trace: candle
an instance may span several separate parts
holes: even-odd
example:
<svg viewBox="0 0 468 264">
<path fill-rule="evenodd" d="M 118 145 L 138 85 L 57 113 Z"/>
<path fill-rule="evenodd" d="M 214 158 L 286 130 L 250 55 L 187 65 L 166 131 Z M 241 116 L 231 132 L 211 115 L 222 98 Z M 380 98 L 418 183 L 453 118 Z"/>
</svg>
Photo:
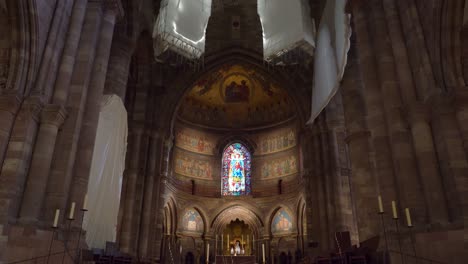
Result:
<svg viewBox="0 0 468 264">
<path fill-rule="evenodd" d="M 84 200 L 82 208 L 83 211 L 87 211 L 88 210 L 87 206 L 88 198 L 88 194 L 86 194 Z"/>
<path fill-rule="evenodd" d="M 262 245 L 262 258 L 264 264 L 265 262 L 265 247 L 263 243 Z"/>
<path fill-rule="evenodd" d="M 243 238 L 243 234 L 241 237 L 241 242 L 243 246 L 244 243 Z"/>
<path fill-rule="evenodd" d="M 58 222 L 60 211 L 59 209 L 56 209 L 55 214 L 53 225 L 54 229 L 55 228 L 58 226 Z"/>
<path fill-rule="evenodd" d="M 230 246 L 229 243 L 229 234 L 227 234 L 227 246 L 228 250 Z"/>
<path fill-rule="evenodd" d="M 398 216 L 396 207 L 396 203 L 397 202 L 393 201 L 391 202 L 392 206 L 393 219 L 398 219 Z"/>
<path fill-rule="evenodd" d="M 210 244 L 207 244 L 207 251 L 206 262 L 209 263 L 209 253 L 210 249 L 209 251 L 210 247 Z"/>
<path fill-rule="evenodd" d="M 75 203 L 76 202 L 72 202 L 69 214 L 69 219 L 74 219 Z"/>
<path fill-rule="evenodd" d="M 221 252 L 223 252 L 223 233 L 221 236 Z"/>
<path fill-rule="evenodd" d="M 411 217 L 410 213 L 409 208 L 405 208 L 405 212 L 406 216 L 407 224 L 408 227 L 412 227 L 413 226 L 412 223 Z"/>
<path fill-rule="evenodd" d="M 379 194 L 378 199 L 379 214 L 380 213 L 384 213 L 383 205 L 381 196 Z"/>
</svg>

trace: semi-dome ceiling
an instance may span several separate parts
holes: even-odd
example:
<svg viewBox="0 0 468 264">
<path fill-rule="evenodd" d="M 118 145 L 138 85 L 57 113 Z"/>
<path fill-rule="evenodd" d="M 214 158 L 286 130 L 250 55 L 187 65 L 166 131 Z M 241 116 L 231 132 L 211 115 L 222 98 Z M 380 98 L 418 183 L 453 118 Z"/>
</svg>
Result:
<svg viewBox="0 0 468 264">
<path fill-rule="evenodd" d="M 295 109 L 286 91 L 282 89 L 267 76 L 250 66 L 239 64 L 230 64 L 221 67 L 208 73 L 199 79 L 185 96 L 182 101 L 178 114 L 178 118 L 186 122 L 212 128 L 255 128 L 277 124 L 290 119 L 294 117 Z"/>
</svg>

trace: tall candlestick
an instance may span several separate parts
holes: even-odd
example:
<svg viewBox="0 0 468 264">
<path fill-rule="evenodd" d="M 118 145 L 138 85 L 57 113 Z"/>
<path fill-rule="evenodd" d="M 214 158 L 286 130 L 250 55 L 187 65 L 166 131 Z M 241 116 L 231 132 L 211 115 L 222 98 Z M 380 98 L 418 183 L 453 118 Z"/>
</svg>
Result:
<svg viewBox="0 0 468 264">
<path fill-rule="evenodd" d="M 405 208 L 405 212 L 406 216 L 407 224 L 408 227 L 412 227 L 413 226 L 412 223 L 411 217 L 410 213 L 409 208 Z"/>
<path fill-rule="evenodd" d="M 380 213 L 384 213 L 383 205 L 381 196 L 379 194 L 378 199 L 379 214 Z"/>
<path fill-rule="evenodd" d="M 221 252 L 223 256 L 223 234 L 221 234 Z"/>
<path fill-rule="evenodd" d="M 59 209 L 56 209 L 55 214 L 53 225 L 54 229 L 55 228 L 58 226 L 58 222 L 60 211 Z"/>
<path fill-rule="evenodd" d="M 230 248 L 229 241 L 229 234 L 227 234 L 227 248 L 229 249 Z"/>
<path fill-rule="evenodd" d="M 244 244 L 243 235 L 241 236 L 241 240 L 242 246 Z"/>
<path fill-rule="evenodd" d="M 393 201 L 391 202 L 392 206 L 393 219 L 398 219 L 398 216 L 396 207 L 396 203 L 397 202 Z"/>
<path fill-rule="evenodd" d="M 262 244 L 262 258 L 264 264 L 265 262 L 265 246 L 266 245 Z"/>
<path fill-rule="evenodd" d="M 206 260 L 207 264 L 209 263 L 209 258 L 210 244 L 207 244 L 207 253 Z"/>
<path fill-rule="evenodd" d="M 75 203 L 76 202 L 72 202 L 69 214 L 69 219 L 74 219 Z"/>
<path fill-rule="evenodd" d="M 88 201 L 88 194 L 86 194 L 84 198 L 84 200 L 82 208 L 83 211 L 87 211 L 88 209 L 87 205 Z"/>
</svg>

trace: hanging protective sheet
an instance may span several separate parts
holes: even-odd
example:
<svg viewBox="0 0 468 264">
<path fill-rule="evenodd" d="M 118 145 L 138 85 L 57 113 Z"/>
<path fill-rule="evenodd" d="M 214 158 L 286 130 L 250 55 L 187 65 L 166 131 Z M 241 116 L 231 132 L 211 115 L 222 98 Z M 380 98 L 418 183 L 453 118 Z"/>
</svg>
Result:
<svg viewBox="0 0 468 264">
<path fill-rule="evenodd" d="M 105 248 L 106 241 L 115 242 L 116 238 L 116 230 L 123 174 L 125 163 L 125 159 L 128 127 L 127 126 L 127 113 L 121 99 L 116 95 L 107 95 L 103 97 L 99 119 L 88 186 L 88 204 L 89 210 L 85 215 L 83 227 L 86 232 L 86 242 L 90 248 Z"/>
<path fill-rule="evenodd" d="M 263 37 L 264 59 L 268 61 L 285 53 L 296 48 L 301 48 L 308 53 L 312 55 L 315 44 L 314 39 L 314 26 L 310 17 L 310 10 L 308 1 L 304 0 L 258 0 L 258 13 L 260 17 L 263 29 Z"/>
<path fill-rule="evenodd" d="M 155 55 L 158 56 L 169 49 L 189 59 L 199 59 L 204 52 L 205 48 L 205 33 L 207 25 L 211 12 L 211 0 L 163 0 L 161 2 L 159 14 L 153 30 L 153 34 Z"/>
<path fill-rule="evenodd" d="M 350 25 L 350 17 L 345 11 L 346 0 L 327 0 L 325 8 L 319 27 L 317 34 L 317 46 L 315 51 L 314 66 L 314 81 L 312 93 L 312 102 L 311 117 L 308 122 L 310 125 L 314 120 L 327 105 L 338 89 L 341 80 L 343 76 L 347 60 L 347 55 L 350 45 L 351 28 Z"/>
</svg>

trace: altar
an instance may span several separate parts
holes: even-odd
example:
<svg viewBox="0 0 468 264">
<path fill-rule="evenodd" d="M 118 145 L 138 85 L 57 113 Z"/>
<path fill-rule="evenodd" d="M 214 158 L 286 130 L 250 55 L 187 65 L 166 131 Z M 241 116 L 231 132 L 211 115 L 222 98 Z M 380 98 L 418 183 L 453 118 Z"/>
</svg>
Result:
<svg viewBox="0 0 468 264">
<path fill-rule="evenodd" d="M 254 264 L 256 263 L 255 256 L 241 256 L 223 255 L 224 256 L 219 255 L 217 256 L 216 257 L 216 264 L 222 264 L 226 263 L 235 264 Z"/>
</svg>

